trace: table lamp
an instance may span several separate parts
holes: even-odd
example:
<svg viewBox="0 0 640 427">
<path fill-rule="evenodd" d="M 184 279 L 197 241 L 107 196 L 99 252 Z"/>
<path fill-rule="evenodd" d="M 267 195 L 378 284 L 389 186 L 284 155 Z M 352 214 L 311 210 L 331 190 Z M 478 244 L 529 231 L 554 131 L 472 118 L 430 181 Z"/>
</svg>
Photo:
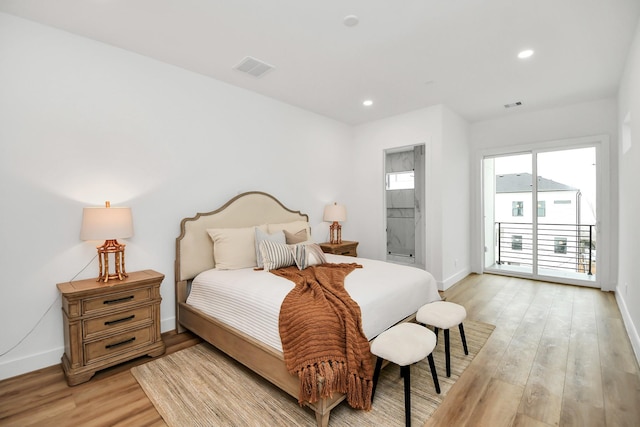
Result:
<svg viewBox="0 0 640 427">
<path fill-rule="evenodd" d="M 323 220 L 328 222 L 332 222 L 330 229 L 330 244 L 338 244 L 342 243 L 341 234 L 341 226 L 339 223 L 341 220 L 342 222 L 346 221 L 346 208 L 342 205 L 337 205 L 337 202 L 332 205 L 327 205 L 324 210 Z"/>
<path fill-rule="evenodd" d="M 128 276 L 125 270 L 124 244 L 120 244 L 117 240 L 119 238 L 127 238 L 133 236 L 133 230 L 131 209 L 126 207 L 111 207 L 108 200 L 103 207 L 85 207 L 83 210 L 82 224 L 80 238 L 83 240 L 105 240 L 103 245 L 97 247 L 99 262 L 99 276 L 97 280 L 106 283 L 112 279 L 122 280 Z M 115 264 L 115 273 L 110 273 L 109 262 L 109 254 L 114 254 Z"/>
</svg>

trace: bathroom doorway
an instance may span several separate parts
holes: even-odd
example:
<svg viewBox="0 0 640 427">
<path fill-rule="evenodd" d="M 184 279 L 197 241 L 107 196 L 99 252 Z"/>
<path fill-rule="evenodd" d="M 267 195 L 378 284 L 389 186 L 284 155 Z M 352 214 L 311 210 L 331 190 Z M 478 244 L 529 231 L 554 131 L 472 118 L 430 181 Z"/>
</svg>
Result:
<svg viewBox="0 0 640 427">
<path fill-rule="evenodd" d="M 387 261 L 403 264 L 409 264 L 424 268 L 425 234 L 424 202 L 425 192 L 425 144 L 385 150 L 385 175 L 386 245 Z"/>
</svg>

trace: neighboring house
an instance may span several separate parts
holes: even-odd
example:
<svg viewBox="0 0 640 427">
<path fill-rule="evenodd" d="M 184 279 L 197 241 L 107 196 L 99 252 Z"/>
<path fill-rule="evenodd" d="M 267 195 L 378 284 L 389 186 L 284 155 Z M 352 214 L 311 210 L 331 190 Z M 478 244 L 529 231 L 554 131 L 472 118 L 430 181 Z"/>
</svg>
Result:
<svg viewBox="0 0 640 427">
<path fill-rule="evenodd" d="M 532 214 L 536 211 L 538 226 L 538 263 L 540 267 L 568 269 L 584 272 L 588 271 L 589 248 L 594 248 L 595 243 L 590 244 L 595 237 L 595 231 L 589 227 L 594 223 L 590 216 L 585 223 L 582 217 L 582 194 L 580 189 L 539 176 L 537 180 L 537 209 L 531 209 L 534 202 L 532 191 L 532 175 L 528 173 L 500 175 L 496 175 L 495 218 L 499 245 L 496 249 L 496 258 L 500 264 L 527 265 L 532 263 L 533 249 L 533 237 Z M 592 254 L 591 261 L 595 261 Z"/>
</svg>

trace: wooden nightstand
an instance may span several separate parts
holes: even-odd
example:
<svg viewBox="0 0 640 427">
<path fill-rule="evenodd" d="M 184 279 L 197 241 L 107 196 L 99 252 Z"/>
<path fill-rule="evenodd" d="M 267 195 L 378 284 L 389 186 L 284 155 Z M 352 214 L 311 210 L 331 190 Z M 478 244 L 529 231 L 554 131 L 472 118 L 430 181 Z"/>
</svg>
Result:
<svg viewBox="0 0 640 427">
<path fill-rule="evenodd" d="M 64 323 L 65 352 L 62 358 L 62 365 L 68 384 L 72 386 L 88 381 L 97 371 L 143 355 L 158 356 L 164 353 L 165 347 L 160 331 L 160 285 L 164 278 L 163 274 L 150 270 L 130 273 L 126 280 L 110 280 L 107 284 L 91 279 L 56 284 L 62 295 L 62 308 Z"/>
<path fill-rule="evenodd" d="M 322 243 L 319 244 L 323 252 L 333 254 L 350 256 L 357 257 L 357 247 L 359 242 L 353 241 L 343 241 L 339 244 L 332 244 L 328 242 Z"/>
</svg>

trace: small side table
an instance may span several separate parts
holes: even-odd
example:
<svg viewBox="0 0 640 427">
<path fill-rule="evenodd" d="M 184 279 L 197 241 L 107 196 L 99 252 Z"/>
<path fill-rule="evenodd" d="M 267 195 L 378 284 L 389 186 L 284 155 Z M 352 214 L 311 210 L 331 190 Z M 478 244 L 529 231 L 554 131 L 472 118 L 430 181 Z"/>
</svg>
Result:
<svg viewBox="0 0 640 427">
<path fill-rule="evenodd" d="M 163 274 L 150 270 L 130 273 L 125 280 L 111 280 L 107 283 L 99 282 L 94 279 L 60 283 L 57 286 L 62 295 L 62 307 L 64 326 L 65 352 L 62 358 L 62 366 L 69 386 L 73 386 L 88 381 L 97 371 L 143 355 L 158 356 L 164 353 L 165 347 L 160 330 L 160 285 L 164 278 Z"/>
<path fill-rule="evenodd" d="M 319 244 L 323 252 L 332 254 L 350 256 L 357 257 L 357 247 L 359 242 L 355 241 L 343 241 L 338 244 L 332 244 L 328 242 L 322 243 Z"/>
</svg>

